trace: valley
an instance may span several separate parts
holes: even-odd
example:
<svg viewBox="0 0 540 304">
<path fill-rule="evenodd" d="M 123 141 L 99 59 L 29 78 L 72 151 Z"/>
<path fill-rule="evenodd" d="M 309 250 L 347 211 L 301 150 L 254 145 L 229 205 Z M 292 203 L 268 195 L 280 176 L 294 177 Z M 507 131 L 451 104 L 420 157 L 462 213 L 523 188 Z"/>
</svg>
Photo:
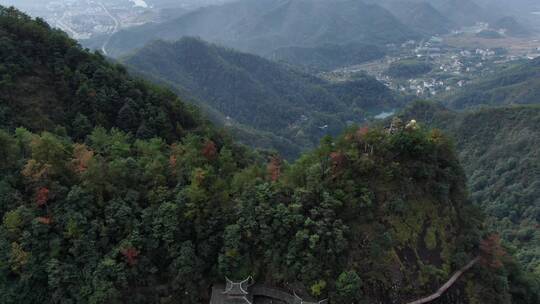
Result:
<svg viewBox="0 0 540 304">
<path fill-rule="evenodd" d="M 510 65 L 540 57 L 540 40 L 536 38 L 522 38 L 482 39 L 470 34 L 462 35 L 455 35 L 435 36 L 422 41 L 408 41 L 400 45 L 394 45 L 388 46 L 386 56 L 382 58 L 356 65 L 348 66 L 329 71 L 318 72 L 318 76 L 332 82 L 339 82 L 349 80 L 360 74 L 365 73 L 376 78 L 394 91 L 404 94 L 416 96 L 420 98 L 430 98 L 444 93 L 448 94 L 457 89 L 465 87 L 476 80 L 486 77 Z M 388 70 L 393 64 L 408 61 L 430 65 L 430 70 L 413 77 L 397 77 L 390 75 Z"/>
</svg>

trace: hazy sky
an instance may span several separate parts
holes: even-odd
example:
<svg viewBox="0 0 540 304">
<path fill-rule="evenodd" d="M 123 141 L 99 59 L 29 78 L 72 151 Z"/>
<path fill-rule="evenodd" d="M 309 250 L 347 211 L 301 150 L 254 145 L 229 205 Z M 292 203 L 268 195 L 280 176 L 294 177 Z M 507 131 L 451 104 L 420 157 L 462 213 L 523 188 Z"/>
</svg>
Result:
<svg viewBox="0 0 540 304">
<path fill-rule="evenodd" d="M 26 7 L 37 7 L 42 6 L 45 1 L 33 0 L 0 0 L 0 4 L 7 6 Z"/>
<path fill-rule="evenodd" d="M 145 1 L 148 5 L 165 7 L 180 6 L 184 4 L 192 5 L 195 4 L 201 4 L 227 2 L 236 1 L 234 0 L 135 0 L 138 1 Z M 0 0 L 0 5 L 22 7 L 32 7 L 37 8 L 42 7 L 51 2 L 64 2 L 83 1 L 87 0 Z M 104 4 L 122 1 L 127 2 L 136 2 L 133 0 L 93 0 L 104 3 Z"/>
</svg>

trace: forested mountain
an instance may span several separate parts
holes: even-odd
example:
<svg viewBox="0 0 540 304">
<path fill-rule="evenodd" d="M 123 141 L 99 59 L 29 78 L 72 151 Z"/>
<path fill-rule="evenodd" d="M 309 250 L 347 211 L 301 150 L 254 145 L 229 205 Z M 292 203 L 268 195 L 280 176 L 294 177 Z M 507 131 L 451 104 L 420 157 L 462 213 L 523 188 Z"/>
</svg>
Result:
<svg viewBox="0 0 540 304">
<path fill-rule="evenodd" d="M 3 9 L 0 31 L 2 38 L 0 42 L 0 54 L 2 61 L 0 65 L 0 100 L 0 126 L 11 129 L 22 126 L 36 132 L 58 128 L 75 138 L 85 138 L 96 125 L 109 128 L 114 126 L 143 138 L 158 136 L 169 141 L 177 140 L 188 131 L 205 127 L 194 108 L 181 102 L 174 94 L 161 88 L 156 88 L 140 80 L 129 78 L 123 66 L 110 64 L 99 54 L 91 54 L 83 50 L 63 32 L 52 30 L 42 21 L 30 22 L 27 17 Z"/>
<path fill-rule="evenodd" d="M 0 8 L 0 63 L 3 73 L 0 101 L 6 120 L 0 131 L 0 303 L 78 303 L 105 304 L 128 303 L 208 303 L 210 287 L 227 277 L 237 279 L 252 275 L 257 282 L 280 287 L 294 287 L 296 292 L 337 303 L 402 303 L 433 293 L 456 271 L 478 256 L 478 263 L 440 300 L 444 303 L 538 303 L 538 286 L 505 250 L 496 238 L 482 228 L 482 213 L 468 200 L 464 174 L 451 143 L 440 131 L 396 124 L 390 129 L 352 127 L 337 139 L 326 138 L 317 149 L 290 165 L 275 155 L 265 157 L 239 146 L 202 120 L 170 91 L 135 80 L 122 68 L 80 48 L 64 34 L 13 9 Z"/>
<path fill-rule="evenodd" d="M 301 147 L 314 147 L 323 135 L 336 135 L 345 129 L 347 121 L 360 122 L 370 115 L 398 108 L 400 104 L 387 87 L 373 78 L 365 76 L 343 83 L 330 83 L 257 56 L 243 53 L 213 45 L 195 38 L 185 38 L 173 43 L 161 41 L 151 43 L 133 55 L 126 58 L 124 62 L 140 73 L 170 85 L 180 92 L 187 92 L 229 119 L 224 123 L 237 123 L 285 137 Z"/>
<path fill-rule="evenodd" d="M 173 215 L 178 205 L 169 202 L 181 191 L 193 198 L 226 205 L 227 189 L 232 182 L 232 172 L 251 163 L 249 153 L 233 143 L 200 118 L 196 110 L 182 102 L 171 91 L 149 85 L 128 75 L 122 66 L 110 64 L 102 57 L 83 50 L 64 33 L 52 29 L 42 20 L 35 20 L 15 10 L 0 7 L 0 68 L 2 72 L 0 102 L 2 117 L 0 135 L 0 303 L 161 303 L 176 293 L 200 282 L 189 270 L 202 277 L 211 272 L 194 259 L 194 255 L 211 263 L 216 260 L 205 255 L 217 255 L 220 250 L 209 245 L 220 236 L 209 224 L 203 232 L 187 231 L 195 226 L 186 221 L 180 224 Z M 205 190 L 186 186 L 193 178 L 201 182 L 203 174 L 213 186 Z M 184 240 L 176 242 L 167 236 L 176 234 Z M 202 291 L 192 296 L 198 298 L 205 297 Z M 166 296 L 161 295 L 165 283 Z M 188 275 L 194 282 L 184 280 Z M 206 239 L 197 243 L 196 238 Z"/>
<path fill-rule="evenodd" d="M 473 25 L 478 22 L 489 22 L 494 17 L 490 12 L 485 10 L 474 1 L 476 0 L 431 0 L 429 2 L 434 8 L 453 22 L 461 26 Z"/>
<path fill-rule="evenodd" d="M 452 108 L 461 109 L 483 105 L 523 104 L 534 104 L 539 102 L 540 92 L 540 57 L 532 60 L 526 60 L 503 68 L 495 73 L 491 76 L 468 85 L 457 91 L 452 93 L 439 96 L 438 100 L 440 100 Z"/>
<path fill-rule="evenodd" d="M 473 25 L 479 22 L 483 22 L 488 23 L 491 29 L 496 31 L 503 30 L 507 36 L 516 37 L 523 37 L 531 34 L 531 30 L 535 22 L 531 22 L 530 14 L 534 9 L 534 5 L 526 5 L 527 10 L 512 1 L 503 0 L 499 1 L 495 0 L 433 0 L 429 1 L 425 0 L 363 0 L 368 2 L 381 5 L 393 14 L 403 23 L 415 31 L 424 35 L 436 35 L 449 33 L 451 30 Z"/>
<path fill-rule="evenodd" d="M 459 27 L 459 25 L 450 20 L 446 15 L 440 12 L 432 6 L 431 2 L 427 1 L 418 2 L 403 0 L 388 0 L 382 1 L 382 5 L 386 8 L 402 22 L 414 30 L 425 35 L 447 34 L 453 29 Z"/>
<path fill-rule="evenodd" d="M 349 66 L 377 59 L 384 57 L 385 53 L 384 47 L 380 47 L 372 44 L 358 43 L 350 43 L 342 45 L 330 44 L 325 44 L 314 47 L 282 47 L 265 54 L 264 56 L 275 61 L 287 63 L 315 71 L 328 71 L 343 67 Z"/>
<path fill-rule="evenodd" d="M 459 156 L 469 178 L 468 182 L 472 200 L 486 211 L 490 218 L 488 222 L 492 228 L 500 231 L 504 239 L 516 249 L 518 258 L 526 265 L 528 271 L 540 277 L 540 233 L 538 229 L 540 218 L 540 149 L 540 106 L 511 106 L 496 108 L 484 108 L 471 112 L 454 112 L 437 105 L 429 103 L 417 103 L 405 112 L 406 119 L 413 117 L 427 125 L 438 127 L 454 136 Z"/>
<path fill-rule="evenodd" d="M 519 23 L 524 25 L 529 30 L 533 29 L 537 30 L 540 29 L 540 18 L 531 12 L 539 11 L 540 3 L 535 0 L 515 0 L 511 1 L 503 0 L 474 0 L 486 10 L 497 16 L 502 17 L 501 14 L 515 18 Z"/>
<path fill-rule="evenodd" d="M 506 35 L 516 37 L 524 37 L 528 36 L 532 33 L 514 17 L 507 16 L 499 19 L 494 22 L 490 25 L 493 29 L 498 30 L 504 31 Z"/>
<path fill-rule="evenodd" d="M 390 11 L 403 22 L 412 28 L 429 35 L 444 33 L 451 29 L 460 28 L 460 27 L 473 25 L 478 22 L 487 22 L 500 15 L 492 10 L 487 10 L 483 7 L 478 5 L 475 0 L 378 0 L 363 0 L 372 3 L 379 3 Z M 487 3 L 485 7 L 491 7 Z"/>
<path fill-rule="evenodd" d="M 275 49 L 291 47 L 303 47 L 316 48 L 329 44 L 340 45 L 347 44 L 354 45 L 371 44 L 382 45 L 393 42 L 399 42 L 420 36 L 400 22 L 389 12 L 377 5 L 366 4 L 362 1 L 348 0 L 325 1 L 321 0 L 242 0 L 228 4 L 204 8 L 167 22 L 156 24 L 150 24 L 122 31 L 113 35 L 107 48 L 108 55 L 117 56 L 128 53 L 155 39 L 160 39 L 176 41 L 184 36 L 198 36 L 206 40 L 261 55 L 271 54 Z"/>
</svg>

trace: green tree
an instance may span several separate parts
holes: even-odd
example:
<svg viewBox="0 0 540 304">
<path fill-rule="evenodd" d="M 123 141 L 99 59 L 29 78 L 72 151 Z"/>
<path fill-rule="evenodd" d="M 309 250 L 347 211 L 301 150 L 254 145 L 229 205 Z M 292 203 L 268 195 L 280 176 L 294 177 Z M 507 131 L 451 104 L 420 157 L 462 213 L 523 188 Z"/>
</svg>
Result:
<svg viewBox="0 0 540 304">
<path fill-rule="evenodd" d="M 336 282 L 336 289 L 337 301 L 340 303 L 354 303 L 358 302 L 361 298 L 362 294 L 362 280 L 355 271 L 348 271 L 340 274 Z"/>
</svg>

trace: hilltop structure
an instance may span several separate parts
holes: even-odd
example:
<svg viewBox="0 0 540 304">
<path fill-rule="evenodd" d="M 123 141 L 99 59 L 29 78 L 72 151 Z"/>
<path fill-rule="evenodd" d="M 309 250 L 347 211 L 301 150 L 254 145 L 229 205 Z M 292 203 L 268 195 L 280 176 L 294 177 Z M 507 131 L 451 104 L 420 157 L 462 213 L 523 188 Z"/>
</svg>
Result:
<svg viewBox="0 0 540 304">
<path fill-rule="evenodd" d="M 227 278 L 226 279 L 226 285 L 217 285 L 212 288 L 212 294 L 210 304 L 264 304 L 268 303 L 281 304 L 325 304 L 329 301 L 325 300 L 317 302 L 304 300 L 295 293 L 272 287 L 261 284 L 254 284 L 254 278 L 250 277 L 240 282 L 234 282 Z"/>
</svg>

